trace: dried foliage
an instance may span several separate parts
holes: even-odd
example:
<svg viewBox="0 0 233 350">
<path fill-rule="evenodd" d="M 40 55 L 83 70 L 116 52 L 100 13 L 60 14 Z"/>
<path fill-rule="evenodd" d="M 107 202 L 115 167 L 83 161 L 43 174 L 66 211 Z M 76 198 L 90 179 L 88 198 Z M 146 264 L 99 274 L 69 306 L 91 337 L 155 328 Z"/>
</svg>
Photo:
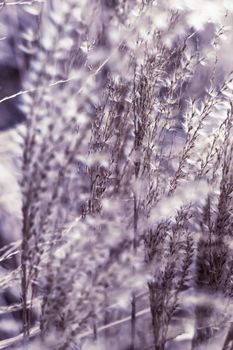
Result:
<svg viewBox="0 0 233 350">
<path fill-rule="evenodd" d="M 210 349 L 227 350 L 233 341 L 231 319 L 233 289 L 232 280 L 233 267 L 232 242 L 233 145 L 232 140 L 233 106 L 233 74 L 224 54 L 232 39 L 228 23 L 233 18 L 231 1 L 198 1 L 192 5 L 189 0 L 169 1 L 82 0 L 12 1 L 2 1 L 3 42 L 6 57 L 12 57 L 12 44 L 15 55 L 13 64 L 20 71 L 22 89 L 13 92 L 6 87 L 0 101 L 0 105 L 14 104 L 16 100 L 24 116 L 24 122 L 5 134 L 8 144 L 17 145 L 17 152 L 0 149 L 2 159 L 9 159 L 9 153 L 14 154 L 11 165 L 19 173 L 8 180 L 14 181 L 15 204 L 17 213 L 11 210 L 6 197 L 0 197 L 1 217 L 11 218 L 16 235 L 10 240 L 2 241 L 0 250 L 2 303 L 0 313 L 9 325 L 7 332 L 0 326 L 0 348 L 20 348 L 65 350 L 72 349 L 145 349 L 163 350 Z M 2 237 L 10 229 L 8 224 L 2 226 Z M 7 181 L 7 169 L 4 178 L 0 176 L 1 186 Z M 7 295 L 14 295 L 14 302 L 7 302 Z M 10 331 L 10 324 L 14 324 L 17 330 Z M 15 8 L 9 15 L 9 8 Z M 13 29 L 9 30 L 9 20 Z"/>
</svg>

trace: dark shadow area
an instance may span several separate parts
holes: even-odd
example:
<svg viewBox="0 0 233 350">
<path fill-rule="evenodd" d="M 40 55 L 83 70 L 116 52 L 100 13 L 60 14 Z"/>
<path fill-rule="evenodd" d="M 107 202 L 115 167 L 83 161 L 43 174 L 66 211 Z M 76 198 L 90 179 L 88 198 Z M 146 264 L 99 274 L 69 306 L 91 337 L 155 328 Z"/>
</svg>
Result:
<svg viewBox="0 0 233 350">
<path fill-rule="evenodd" d="M 16 93 L 21 90 L 20 74 L 18 69 L 7 65 L 0 65 L 0 100 L 7 96 L 12 95 Z M 0 131 L 2 131 L 12 127 L 24 120 L 24 115 L 18 107 L 19 102 L 19 98 L 17 97 L 0 103 Z"/>
</svg>

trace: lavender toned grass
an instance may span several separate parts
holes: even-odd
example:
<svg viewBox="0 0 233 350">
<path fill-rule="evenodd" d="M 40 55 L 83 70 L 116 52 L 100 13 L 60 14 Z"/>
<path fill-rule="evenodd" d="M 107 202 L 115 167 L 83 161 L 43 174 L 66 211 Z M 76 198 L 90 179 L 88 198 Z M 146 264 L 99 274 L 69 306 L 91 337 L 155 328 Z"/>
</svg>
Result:
<svg viewBox="0 0 233 350">
<path fill-rule="evenodd" d="M 205 0 L 192 4 L 188 0 L 172 1 L 43 0 L 19 1 L 3 0 L 0 9 L 2 28 L 0 72 L 18 72 L 14 79 L 3 74 L 0 96 L 0 184 L 2 191 L 0 198 L 0 264 L 0 349 L 91 350 L 230 350 L 233 343 L 232 299 L 233 295 L 233 255 L 232 251 L 233 219 L 233 66 L 226 52 L 231 48 L 233 8 L 231 1 Z"/>
</svg>

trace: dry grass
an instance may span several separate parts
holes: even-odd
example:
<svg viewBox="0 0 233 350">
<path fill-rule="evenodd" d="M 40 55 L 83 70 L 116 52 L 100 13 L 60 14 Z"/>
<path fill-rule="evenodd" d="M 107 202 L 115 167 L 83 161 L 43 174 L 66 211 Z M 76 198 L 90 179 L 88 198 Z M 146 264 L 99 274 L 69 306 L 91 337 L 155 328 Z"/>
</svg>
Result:
<svg viewBox="0 0 233 350">
<path fill-rule="evenodd" d="M 21 288 L 20 298 L 15 304 L 0 306 L 0 313 L 4 315 L 18 313 L 18 334 L 7 335 L 5 340 L 0 341 L 0 347 L 67 350 L 72 349 L 143 349 L 166 350 L 207 349 L 226 350 L 231 341 L 232 275 L 232 194 L 233 188 L 232 165 L 232 96 L 233 80 L 231 71 L 220 71 L 222 39 L 228 34 L 227 21 L 232 15 L 230 5 L 214 1 L 211 12 L 206 17 L 206 8 L 211 4 L 205 0 L 200 7 L 190 6 L 185 0 L 178 3 L 158 1 L 55 1 L 16 3 L 6 2 L 2 9 L 2 14 L 10 5 L 18 7 L 18 19 L 30 24 L 15 40 L 16 49 L 21 52 L 20 65 L 23 75 L 23 89 L 0 99 L 3 104 L 21 96 L 20 104 L 26 119 L 20 131 L 21 148 L 18 179 L 21 205 L 19 224 L 20 241 L 4 246 L 0 251 L 0 260 L 3 264 L 20 254 L 20 259 L 13 261 L 15 270 L 6 268 L 0 283 L 2 292 Z"/>
</svg>

